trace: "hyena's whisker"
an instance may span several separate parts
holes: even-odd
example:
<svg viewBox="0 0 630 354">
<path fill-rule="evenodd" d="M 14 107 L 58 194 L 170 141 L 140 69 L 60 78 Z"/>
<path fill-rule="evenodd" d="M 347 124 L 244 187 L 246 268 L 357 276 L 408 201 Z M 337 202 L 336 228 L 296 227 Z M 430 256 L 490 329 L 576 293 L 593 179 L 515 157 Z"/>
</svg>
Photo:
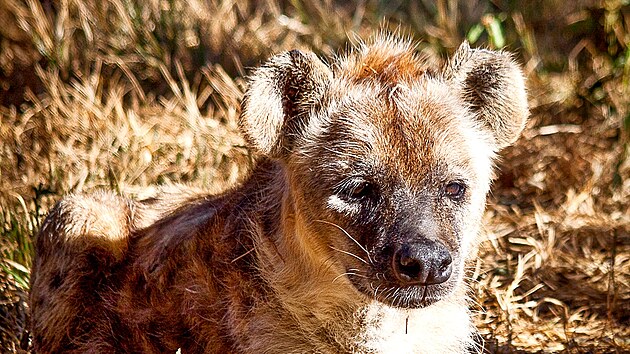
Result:
<svg viewBox="0 0 630 354">
<path fill-rule="evenodd" d="M 355 258 L 359 260 L 364 263 L 369 265 L 369 263 L 365 260 L 357 255 L 351 252 L 345 251 L 337 248 L 333 246 L 330 246 L 330 248 L 337 251 Z"/>
<path fill-rule="evenodd" d="M 353 241 L 359 248 L 365 252 L 368 258 L 370 264 L 374 263 L 372 259 L 369 251 L 362 245 L 341 226 L 335 223 L 319 219 L 321 220 L 316 220 L 316 222 L 318 222 L 330 225 L 335 227 L 342 231 L 345 235 Z"/>
<path fill-rule="evenodd" d="M 381 286 L 380 284 L 379 284 L 374 291 L 374 299 L 377 300 L 378 300 L 378 292 Z"/>
<path fill-rule="evenodd" d="M 332 281 L 333 283 L 339 278 L 346 275 L 349 276 L 354 276 L 362 278 L 368 279 L 370 278 L 360 273 L 352 272 L 348 271 L 340 274 L 333 279 Z"/>
<path fill-rule="evenodd" d="M 332 281 L 333 284 L 337 279 L 338 279 L 344 276 L 351 275 L 358 275 L 355 273 L 349 272 L 346 272 L 342 273 L 336 276 Z"/>
</svg>

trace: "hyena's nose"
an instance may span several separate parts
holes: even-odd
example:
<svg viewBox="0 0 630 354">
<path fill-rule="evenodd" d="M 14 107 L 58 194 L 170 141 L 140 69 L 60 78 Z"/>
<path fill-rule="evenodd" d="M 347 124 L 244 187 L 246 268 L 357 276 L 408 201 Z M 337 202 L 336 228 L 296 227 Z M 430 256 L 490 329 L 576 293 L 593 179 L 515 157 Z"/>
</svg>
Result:
<svg viewBox="0 0 630 354">
<path fill-rule="evenodd" d="M 439 284 L 448 280 L 452 272 L 452 258 L 445 246 L 438 242 L 425 239 L 419 242 L 401 245 L 394 254 L 392 265 L 393 271 L 397 279 L 404 285 L 424 285 Z"/>
</svg>

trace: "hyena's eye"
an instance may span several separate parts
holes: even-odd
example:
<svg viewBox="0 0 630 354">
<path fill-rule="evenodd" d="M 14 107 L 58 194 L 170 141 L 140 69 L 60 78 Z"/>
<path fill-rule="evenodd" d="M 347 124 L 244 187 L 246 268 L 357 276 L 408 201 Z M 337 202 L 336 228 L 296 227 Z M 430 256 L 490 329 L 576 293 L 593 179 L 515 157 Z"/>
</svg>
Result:
<svg viewBox="0 0 630 354">
<path fill-rule="evenodd" d="M 361 199 L 366 197 L 372 194 L 372 185 L 368 182 L 365 181 L 361 182 L 353 188 L 351 190 L 349 196 L 352 198 L 357 199 Z"/>
<path fill-rule="evenodd" d="M 444 188 L 444 192 L 446 196 L 454 200 L 460 200 L 464 195 L 466 190 L 466 186 L 463 183 L 459 182 L 449 182 Z"/>
<path fill-rule="evenodd" d="M 339 185 L 338 192 L 346 198 L 352 201 L 358 201 L 363 200 L 370 197 L 374 195 L 375 189 L 372 183 L 363 179 L 356 179 L 352 178 L 344 181 Z"/>
</svg>

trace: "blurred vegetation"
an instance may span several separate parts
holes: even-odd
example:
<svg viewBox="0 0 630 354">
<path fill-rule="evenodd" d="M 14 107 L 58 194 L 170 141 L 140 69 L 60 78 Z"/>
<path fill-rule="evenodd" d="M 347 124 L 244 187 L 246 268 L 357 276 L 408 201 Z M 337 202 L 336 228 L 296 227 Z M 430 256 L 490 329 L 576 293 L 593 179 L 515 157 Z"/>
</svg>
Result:
<svg viewBox="0 0 630 354">
<path fill-rule="evenodd" d="M 380 29 L 401 33 L 419 41 L 418 51 L 432 58 L 444 57 L 466 39 L 476 46 L 514 51 L 528 77 L 532 116 L 521 141 L 505 151 L 486 217 L 487 236 L 480 246 L 480 258 L 471 270 L 475 317 L 488 353 L 530 352 L 617 353 L 630 351 L 630 163 L 628 157 L 630 131 L 630 0 L 527 1 L 501 0 L 403 0 L 317 1 L 193 0 L 5 0 L 0 3 L 0 307 L 0 347 L 16 353 L 29 350 L 27 293 L 32 249 L 30 241 L 49 207 L 65 193 L 110 188 L 133 196 L 149 185 L 177 182 L 218 190 L 236 182 L 247 168 L 250 159 L 235 126 L 247 71 L 273 53 L 295 48 L 330 56 Z"/>
</svg>

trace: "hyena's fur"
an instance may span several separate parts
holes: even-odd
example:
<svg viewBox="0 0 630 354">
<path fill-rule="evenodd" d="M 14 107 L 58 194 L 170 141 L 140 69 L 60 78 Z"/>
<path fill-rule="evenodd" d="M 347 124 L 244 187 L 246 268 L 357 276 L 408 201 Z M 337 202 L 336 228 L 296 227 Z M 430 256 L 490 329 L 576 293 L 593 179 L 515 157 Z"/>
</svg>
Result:
<svg viewBox="0 0 630 354">
<path fill-rule="evenodd" d="M 431 68 L 416 56 L 409 42 L 381 35 L 327 66 L 312 54 L 295 51 L 278 54 L 252 74 L 243 105 L 240 128 L 253 149 L 261 156 L 243 184 L 221 195 L 205 195 L 183 188 L 159 191 L 153 198 L 135 201 L 107 193 L 68 196 L 54 207 L 37 237 L 31 296 L 33 342 L 36 352 L 109 352 L 132 353 L 173 352 L 181 347 L 183 353 L 461 353 L 470 348 L 472 328 L 467 311 L 464 262 L 472 257 L 496 152 L 516 140 L 528 114 L 522 74 L 508 54 L 462 47 L 442 69 Z M 392 249 L 421 239 L 448 250 L 452 258 L 452 275 L 441 284 L 395 287 L 401 275 L 390 269 Z M 466 187 L 461 194 L 444 196 L 445 185 L 454 180 Z"/>
</svg>

